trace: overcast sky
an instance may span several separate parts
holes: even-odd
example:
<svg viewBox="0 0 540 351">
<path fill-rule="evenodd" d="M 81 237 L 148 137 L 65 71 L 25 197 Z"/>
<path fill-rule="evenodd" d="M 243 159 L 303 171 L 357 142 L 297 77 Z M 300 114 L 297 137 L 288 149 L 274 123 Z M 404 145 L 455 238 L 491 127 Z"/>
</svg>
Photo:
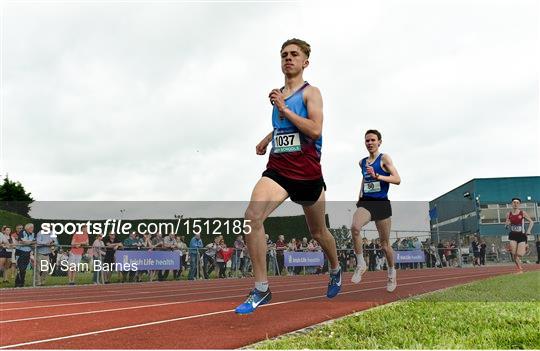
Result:
<svg viewBox="0 0 540 351">
<path fill-rule="evenodd" d="M 392 200 L 415 201 L 432 199 L 473 178 L 540 175 L 538 66 L 539 58 L 539 1 L 428 1 L 281 2 L 102 2 L 3 2 L 2 69 L 3 98 L 1 174 L 22 182 L 37 200 L 105 200 L 246 201 L 266 164 L 268 156 L 255 156 L 255 146 L 271 129 L 271 107 L 267 99 L 268 91 L 283 84 L 279 55 L 281 42 L 296 36 L 312 44 L 312 56 L 303 78 L 321 89 L 324 101 L 323 155 L 322 162 L 329 200 L 355 201 L 362 180 L 357 161 L 367 154 L 363 142 L 364 131 L 374 127 L 383 133 L 382 151 L 391 155 L 403 181 L 389 192 Z"/>
</svg>

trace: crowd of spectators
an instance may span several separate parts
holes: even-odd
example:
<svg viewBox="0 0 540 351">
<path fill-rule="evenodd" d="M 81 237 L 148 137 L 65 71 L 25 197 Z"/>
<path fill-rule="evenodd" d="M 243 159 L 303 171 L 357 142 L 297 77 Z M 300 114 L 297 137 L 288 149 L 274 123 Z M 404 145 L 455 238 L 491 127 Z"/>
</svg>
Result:
<svg viewBox="0 0 540 351">
<path fill-rule="evenodd" d="M 104 237 L 97 235 L 90 236 L 83 225 L 81 233 L 72 236 L 71 245 L 59 246 L 57 238 L 41 231 L 35 232 L 33 223 L 14 227 L 2 226 L 0 233 L 0 277 L 3 284 L 13 280 L 17 288 L 25 285 L 26 270 L 35 269 L 34 279 L 36 285 L 44 285 L 49 275 L 67 275 L 69 284 L 76 284 L 77 270 L 61 271 L 62 262 L 72 265 L 77 265 L 82 262 L 90 262 L 97 261 L 101 264 L 111 265 L 115 263 L 115 253 L 119 250 L 157 250 L 172 251 L 179 255 L 181 264 L 178 269 L 147 271 L 143 270 L 114 272 L 112 270 L 94 271 L 92 278 L 94 284 L 110 284 L 112 276 L 116 273 L 120 282 L 160 281 L 167 280 L 171 274 L 173 280 L 180 280 L 183 270 L 188 270 L 187 276 L 188 280 L 199 279 L 210 279 L 214 275 L 219 278 L 247 276 L 251 275 L 251 260 L 243 235 L 237 235 L 232 246 L 228 247 L 222 235 L 215 236 L 210 243 L 205 244 L 199 235 L 194 235 L 187 245 L 184 237 L 172 233 L 168 234 L 142 235 L 134 232 L 122 240 L 114 233 L 110 233 Z M 396 251 L 422 251 L 425 257 L 425 262 L 397 263 L 396 268 L 400 269 L 456 267 L 464 263 L 480 266 L 486 265 L 486 260 L 499 262 L 506 253 L 504 248 L 499 248 L 493 242 L 489 245 L 482 239 L 475 236 L 469 237 L 466 244 L 462 243 L 461 248 L 454 240 L 445 240 L 437 243 L 428 239 L 421 241 L 417 236 L 407 236 L 394 240 L 391 247 Z M 327 262 L 318 267 L 287 267 L 285 263 L 285 252 L 318 252 L 322 251 L 317 241 L 305 237 L 286 240 L 284 235 L 279 235 L 275 243 L 267 234 L 267 269 L 270 274 L 279 275 L 318 274 L 328 271 Z M 378 239 L 363 238 L 362 244 L 364 257 L 370 271 L 387 270 L 387 262 Z M 338 258 L 343 270 L 353 269 L 356 264 L 356 257 L 350 241 L 338 252 Z M 50 265 L 45 267 L 38 262 L 48 261 Z M 540 250 L 540 239 L 537 243 L 537 249 Z"/>
</svg>

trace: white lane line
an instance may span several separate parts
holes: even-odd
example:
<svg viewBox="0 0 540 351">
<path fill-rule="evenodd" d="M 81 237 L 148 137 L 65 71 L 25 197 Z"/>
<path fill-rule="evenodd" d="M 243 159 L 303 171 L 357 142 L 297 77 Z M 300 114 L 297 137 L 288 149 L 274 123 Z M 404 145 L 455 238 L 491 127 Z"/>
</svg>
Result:
<svg viewBox="0 0 540 351">
<path fill-rule="evenodd" d="M 121 307 L 109 309 L 86 311 L 44 316 L 32 317 L 0 321 L 0 324 L 34 320 L 55 318 L 98 313 L 111 312 L 135 309 L 158 307 L 183 304 L 197 302 L 201 302 L 218 300 L 222 300 L 230 298 L 244 297 L 247 295 L 246 294 L 222 296 L 218 297 L 201 299 L 169 302 L 125 307 Z M 313 287 L 304 287 L 300 289 L 292 289 L 280 291 L 275 291 L 274 294 L 286 292 L 292 292 L 309 290 L 322 288 L 320 284 Z M 246 290 L 245 288 L 238 288 L 240 289 L 227 290 L 226 292 Z M 387 280 L 376 281 L 378 282 L 382 282 Z M 217 292 L 215 290 L 211 293 Z M 172 296 L 178 296 L 177 294 Z M 304 285 L 308 283 L 303 283 Z"/>
<path fill-rule="evenodd" d="M 197 287 L 206 288 L 212 286 L 222 286 L 224 282 L 230 282 L 242 279 L 240 278 L 221 279 L 213 278 L 208 280 L 202 279 L 190 281 L 186 280 L 174 281 L 165 281 L 161 282 L 157 281 L 151 282 L 113 283 L 109 285 L 100 285 L 86 284 L 66 287 L 62 286 L 33 287 L 17 288 L 4 288 L 0 289 L 0 298 L 15 298 L 19 300 L 23 297 L 31 297 L 35 296 L 37 291 L 42 292 L 53 293 L 57 295 L 62 292 L 77 293 L 85 294 L 85 292 L 79 290 L 93 290 L 90 292 L 98 292 L 102 295 L 107 292 L 115 292 L 122 293 L 130 290 L 134 287 L 141 286 L 150 290 L 155 290 L 167 287 Z M 313 278 L 313 275 L 300 276 L 272 276 L 268 277 L 270 282 L 276 282 L 285 281 L 289 279 L 300 280 L 308 280 Z M 20 301 L 7 301 L 4 303 L 16 303 Z M 245 278 L 245 280 L 251 280 L 254 278 Z M 61 295 L 66 298 L 70 296 Z"/>
<path fill-rule="evenodd" d="M 73 303 L 56 304 L 35 306 L 21 307 L 12 308 L 4 309 L 0 309 L 0 312 L 9 311 L 34 309 L 56 307 L 68 306 L 83 305 L 96 304 L 105 302 L 126 301 L 142 300 L 147 299 L 156 298 L 156 296 L 146 296 L 144 297 L 125 298 L 117 299 L 110 299 L 104 300 Z M 162 295 L 158 296 L 159 298 L 172 297 L 177 297 L 193 295 L 200 294 L 202 292 L 190 292 L 188 293 L 177 293 L 166 295 Z M 319 279 L 315 280 L 313 279 L 309 282 L 295 283 L 295 286 L 302 285 L 307 285 L 319 283 Z M 227 289 L 231 287 L 237 288 L 239 289 L 230 289 L 233 290 L 237 290 L 246 289 L 245 284 L 241 285 L 227 286 Z M 433 275 L 420 275 L 422 276 L 406 277 L 400 279 L 415 279 L 427 277 L 431 277 Z M 214 291 L 206 291 L 201 294 L 210 293 L 219 292 L 223 291 L 223 286 L 221 289 Z M 448 274 L 444 276 L 454 276 L 457 274 Z M 2 323 L 10 322 L 8 321 L 0 321 L 0 325 Z M 366 281 L 366 283 L 370 283 L 370 281 Z M 276 287 L 275 283 L 272 287 Z M 283 286 L 281 284 L 277 286 Z"/>
<path fill-rule="evenodd" d="M 67 336 L 41 340 L 36 341 L 4 346 L 0 346 L 0 349 L 12 348 L 30 345 L 48 342 L 68 339 L 93 335 L 105 333 L 142 327 L 172 322 L 186 320 L 203 317 L 216 315 L 225 313 L 234 312 L 234 310 L 225 310 L 223 311 L 219 311 L 196 315 L 165 320 L 134 325 L 114 328 L 107 329 Z"/>
<path fill-rule="evenodd" d="M 213 279 L 209 280 L 183 281 L 152 282 L 134 283 L 121 284 L 119 283 L 112 284 L 115 286 L 97 286 L 89 284 L 69 287 L 65 288 L 61 287 L 42 287 L 32 290 L 31 295 L 25 295 L 19 294 L 12 296 L 3 296 L 5 290 L 0 290 L 0 306 L 11 304 L 18 304 L 29 301 L 34 302 L 39 302 L 69 300 L 74 300 L 95 297 L 116 297 L 121 294 L 128 295 L 146 294 L 164 292 L 168 292 L 179 289 L 191 291 L 202 290 L 215 287 L 222 287 L 224 283 L 233 282 L 233 280 L 224 280 Z M 309 276 L 287 276 L 269 277 L 269 281 L 273 284 L 290 283 L 290 280 L 307 280 L 314 281 L 313 277 L 325 277 L 325 275 L 321 276 L 307 275 Z M 24 300 L 23 297 L 28 296 L 33 297 L 41 292 L 54 293 L 56 298 L 44 299 L 34 299 Z M 427 272 L 452 273 L 453 269 L 443 270 L 432 268 L 427 268 L 422 270 Z M 60 290 L 63 292 L 73 292 L 73 295 L 59 295 L 54 290 Z M 140 286 L 144 288 L 137 292 L 128 292 L 134 290 L 132 288 Z M 15 301 L 5 301 L 6 297 L 18 299 Z M 96 296 L 85 291 L 79 291 L 92 289 L 91 293 L 96 293 Z M 469 267 L 460 269 L 461 273 L 465 269 L 473 269 Z M 480 268 L 477 268 L 473 271 L 478 272 Z M 17 289 L 17 293 L 22 292 Z M 247 278 L 246 281 L 253 279 Z M 235 283 L 232 285 L 227 285 L 232 287 Z M 236 286 L 243 286 L 241 284 Z M 112 292 L 113 294 L 107 295 Z"/>
<path fill-rule="evenodd" d="M 10 345 L 0 346 L 0 349 L 12 348 L 56 341 L 76 338 L 86 336 L 131 329 L 174 322 L 210 316 L 233 312 L 235 310 L 223 310 L 213 312 L 195 315 L 176 318 L 158 321 L 144 323 L 126 326 L 111 328 L 65 336 L 39 340 Z M 272 303 L 258 307 L 261 308 L 296 302 L 322 298 L 326 298 L 326 295 L 318 295 L 320 296 L 315 296 L 284 301 Z M 445 278 L 402 284 L 398 286 L 407 286 L 434 282 L 464 278 L 462 275 L 457 277 Z M 365 291 L 379 290 L 386 289 L 386 285 L 382 287 L 378 287 L 365 289 L 361 289 L 340 293 L 340 295 L 345 295 Z M 489 273 L 475 274 L 467 276 L 468 277 L 490 276 L 495 275 L 491 272 Z"/>
<path fill-rule="evenodd" d="M 184 293 L 183 292 L 165 295 L 151 296 L 137 297 L 131 298 L 109 299 L 104 299 L 96 301 L 91 301 L 74 303 L 70 303 L 56 304 L 35 306 L 21 307 L 10 308 L 4 309 L 0 309 L 0 312 L 44 308 L 56 307 L 65 306 L 84 305 L 108 302 L 123 301 L 129 301 L 149 299 L 156 298 L 174 297 L 178 297 L 201 294 L 209 294 L 223 291 L 223 287 L 216 290 L 200 289 L 198 290 L 206 290 L 203 292 L 199 291 Z M 249 282 L 245 281 L 246 284 L 241 285 L 227 286 L 227 290 L 229 287 L 236 288 L 230 290 L 242 290 L 247 289 L 252 285 L 248 285 Z M 321 283 L 317 280 L 314 280 L 310 282 L 305 282 L 294 284 L 297 285 L 304 285 L 317 284 Z M 279 284 L 278 287 L 285 285 L 283 284 Z M 6 321 L 0 321 L 0 324 L 4 322 Z M 168 293 L 172 290 L 167 290 Z M 275 287 L 277 284 L 271 286 Z"/>
<path fill-rule="evenodd" d="M 104 298 L 111 297 L 116 297 L 123 293 L 123 296 L 130 295 L 153 294 L 162 292 L 181 291 L 195 291 L 206 290 L 210 288 L 222 288 L 225 282 L 222 280 L 218 282 L 210 281 L 205 281 L 203 282 L 213 283 L 202 286 L 193 287 L 188 284 L 172 284 L 166 289 L 162 289 L 158 288 L 154 289 L 145 289 L 141 291 L 129 292 L 128 288 L 132 288 L 138 285 L 128 283 L 124 291 L 117 290 L 120 294 L 114 294 L 108 295 L 96 290 L 97 295 L 92 295 L 82 292 L 69 296 L 58 297 L 47 299 L 23 300 L 21 297 L 17 296 L 18 301 L 0 301 L 0 306 L 4 306 L 10 304 L 18 304 L 26 302 L 42 302 L 51 301 L 74 300 L 96 297 Z M 274 279 L 270 280 L 273 286 L 276 284 L 287 284 L 291 282 L 285 280 L 292 277 L 275 277 L 278 278 L 286 278 L 284 279 Z M 228 287 L 240 287 L 251 281 L 246 279 L 242 282 L 234 283 L 230 285 L 225 284 Z M 307 280 L 311 282 L 320 280 L 312 278 L 321 278 L 322 281 L 324 276 L 306 276 L 310 279 L 300 279 L 303 280 Z M 38 293 L 45 292 L 40 289 L 34 292 L 34 296 Z M 155 288 L 150 286 L 144 288 Z M 0 309 L 1 312 L 7 309 Z M 46 291 L 49 293 L 52 291 Z"/>
<path fill-rule="evenodd" d="M 127 310 L 157 307 L 185 304 L 187 303 L 202 302 L 220 300 L 225 300 L 231 298 L 243 297 L 247 294 L 241 294 L 239 295 L 232 295 L 201 299 L 193 300 L 180 301 L 141 305 L 100 310 L 96 310 L 61 314 L 44 316 L 32 317 L 0 321 L 0 324 L 10 323 L 34 320 L 57 318 L 81 315 L 98 313 L 113 312 Z M 276 295 L 281 293 L 296 292 L 317 289 L 322 289 L 320 285 L 312 287 L 306 287 L 299 289 L 293 289 L 277 291 L 273 291 L 273 294 Z M 386 278 L 385 280 L 367 281 L 364 284 L 386 282 Z M 352 286 L 355 284 L 343 284 L 343 286 Z M 411 277 L 409 278 L 402 278 L 405 279 L 418 279 Z M 241 290 L 245 290 L 243 289 L 235 289 L 231 291 Z M 227 290 L 229 293 L 231 290 Z"/>
<path fill-rule="evenodd" d="M 86 294 L 81 296 L 79 294 L 67 297 L 44 299 L 28 300 L 18 301 L 0 302 L 0 306 L 4 307 L 4 305 L 28 302 L 42 302 L 51 301 L 76 300 L 90 298 L 94 297 L 99 298 L 116 297 L 120 296 L 139 295 L 157 294 L 158 293 L 175 291 L 184 292 L 188 292 L 193 291 L 197 292 L 203 290 L 205 291 L 211 288 L 222 289 L 223 287 L 223 283 L 221 284 L 213 284 L 209 286 L 196 287 L 182 286 L 175 285 L 167 289 L 157 289 L 129 292 L 129 290 L 121 292 L 124 294 L 117 294 L 107 295 L 103 294 L 93 295 Z M 244 286 L 251 281 L 245 280 L 245 281 L 225 286 L 229 287 L 239 287 Z M 283 285 L 291 282 L 277 282 L 272 285 L 276 284 Z M 319 279 L 310 279 L 310 282 L 317 281 Z M 0 311 L 4 311 L 9 310 L 1 308 Z M 36 293 L 40 293 L 37 290 Z M 34 307 L 40 307 L 39 305 Z"/>
<path fill-rule="evenodd" d="M 130 295 L 140 295 L 155 294 L 163 292 L 169 292 L 172 290 L 192 291 L 196 291 L 205 290 L 209 288 L 217 288 L 219 287 L 216 283 L 216 286 L 203 287 L 199 287 L 193 288 L 188 287 L 184 290 L 181 286 L 174 286 L 170 288 L 166 289 L 151 289 L 136 291 L 129 292 L 129 290 L 122 291 L 116 290 L 119 293 L 112 294 L 108 294 L 111 291 L 107 291 L 107 294 L 100 293 L 96 291 L 96 294 L 79 294 L 79 292 L 73 295 L 69 296 L 64 296 L 52 298 L 33 299 L 27 300 L 22 300 L 20 297 L 18 301 L 14 301 L 0 302 L 0 307 L 9 304 L 14 304 L 24 302 L 39 302 L 54 301 L 71 300 L 75 300 L 91 298 L 102 298 L 123 296 Z M 36 291 L 34 295 L 39 294 L 41 291 Z"/>
</svg>

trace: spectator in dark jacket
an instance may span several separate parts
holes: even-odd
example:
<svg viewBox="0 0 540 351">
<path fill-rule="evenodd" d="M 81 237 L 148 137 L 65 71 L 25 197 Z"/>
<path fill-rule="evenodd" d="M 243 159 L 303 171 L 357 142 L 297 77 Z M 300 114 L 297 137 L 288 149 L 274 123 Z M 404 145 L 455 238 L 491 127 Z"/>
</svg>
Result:
<svg viewBox="0 0 540 351">
<path fill-rule="evenodd" d="M 369 258 L 369 262 L 368 267 L 369 271 L 375 271 L 376 269 L 376 264 L 377 248 L 376 243 L 372 240 L 368 245 Z"/>
<path fill-rule="evenodd" d="M 22 287 L 25 285 L 25 281 L 26 271 L 30 262 L 30 258 L 32 250 L 35 244 L 34 224 L 28 223 L 20 233 L 18 239 L 20 246 L 18 246 L 16 250 L 17 264 L 17 273 L 15 283 L 15 287 Z"/>
<path fill-rule="evenodd" d="M 285 241 L 284 235 L 279 235 L 277 240 L 275 244 L 276 253 L 276 257 L 278 266 L 278 274 L 282 275 L 284 268 L 284 252 L 287 248 L 287 245 Z"/>
<path fill-rule="evenodd" d="M 193 280 L 199 275 L 200 255 L 200 251 L 203 247 L 203 243 L 201 239 L 200 234 L 196 234 L 190 241 L 189 247 L 190 265 L 190 269 L 188 277 L 189 280 Z"/>
</svg>

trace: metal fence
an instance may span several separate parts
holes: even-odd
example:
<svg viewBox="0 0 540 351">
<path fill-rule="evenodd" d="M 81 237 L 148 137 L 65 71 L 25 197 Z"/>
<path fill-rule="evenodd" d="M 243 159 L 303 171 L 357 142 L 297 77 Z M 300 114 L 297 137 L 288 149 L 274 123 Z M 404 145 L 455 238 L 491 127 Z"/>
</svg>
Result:
<svg viewBox="0 0 540 351">
<path fill-rule="evenodd" d="M 228 248 L 225 254 L 217 254 L 215 250 L 203 249 L 166 250 L 178 256 L 180 263 L 176 269 L 159 269 L 112 271 L 93 269 L 97 261 L 103 263 L 107 257 L 106 248 L 96 249 L 89 246 L 81 247 L 84 251 L 80 258 L 71 256 L 72 245 L 38 245 L 34 243 L 25 245 L 19 244 L 9 246 L 6 251 L 11 257 L 0 258 L 0 265 L 2 280 L 0 287 L 79 284 L 97 284 L 127 282 L 144 282 L 187 279 L 239 278 L 252 276 L 252 263 L 247 249 Z M 406 232 L 392 231 L 390 243 L 396 251 L 421 251 L 425 259 L 420 262 L 396 263 L 396 269 L 421 269 L 471 266 L 475 260 L 468 241 L 456 232 L 455 247 L 445 247 L 447 241 L 440 247 L 429 245 L 431 236 L 425 232 Z M 305 249 L 280 250 L 271 245 L 267 252 L 267 270 L 269 275 L 291 275 L 324 274 L 328 269 L 328 262 L 325 256 L 322 264 L 290 267 L 285 261 L 285 252 L 311 252 Z M 364 240 L 363 255 L 369 269 L 373 271 L 388 269 L 387 261 L 376 241 Z M 493 251 L 490 244 L 482 255 L 482 264 L 489 264 L 511 263 L 511 257 L 504 247 L 498 246 Z M 350 241 L 338 249 L 339 263 L 344 271 L 353 270 L 356 264 L 356 257 Z M 530 263 L 538 260 L 536 250 L 532 247 L 523 260 Z M 131 249 L 150 252 L 161 250 L 138 247 Z M 364 231 L 364 235 L 371 236 L 370 231 Z M 408 246 L 403 245 L 404 238 Z"/>
</svg>

